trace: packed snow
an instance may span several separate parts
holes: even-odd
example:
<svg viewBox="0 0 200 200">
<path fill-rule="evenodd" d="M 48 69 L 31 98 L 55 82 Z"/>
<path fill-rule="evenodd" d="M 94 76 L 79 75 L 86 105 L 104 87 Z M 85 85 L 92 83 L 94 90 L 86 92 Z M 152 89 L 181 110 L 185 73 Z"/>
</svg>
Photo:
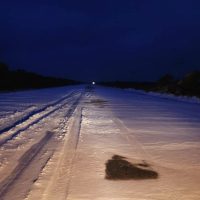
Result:
<svg viewBox="0 0 200 200">
<path fill-rule="evenodd" d="M 45 200 L 129 200 L 180 200 L 200 200 L 200 186 L 200 106 L 195 102 L 191 102 L 159 96 L 154 96 L 141 92 L 95 86 L 90 87 L 78 86 L 0 94 L 0 114 L 1 118 L 0 125 L 1 130 L 0 141 L 0 198 L 6 200 L 34 200 L 38 199 Z M 124 158 L 128 163 L 148 169 L 158 174 L 156 178 L 148 178 L 121 180 L 106 179 L 106 163 L 115 155 Z"/>
</svg>

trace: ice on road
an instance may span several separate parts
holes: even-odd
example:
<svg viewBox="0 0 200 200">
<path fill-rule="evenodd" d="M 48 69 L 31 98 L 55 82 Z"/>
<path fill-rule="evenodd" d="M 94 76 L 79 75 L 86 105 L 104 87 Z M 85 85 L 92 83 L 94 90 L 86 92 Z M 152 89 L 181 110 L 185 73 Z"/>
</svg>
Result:
<svg viewBox="0 0 200 200">
<path fill-rule="evenodd" d="M 134 91 L 127 91 L 119 89 L 107 88 L 95 86 L 91 89 L 84 86 L 75 86 L 59 89 L 48 89 L 46 95 L 42 95 L 42 90 L 31 92 L 0 94 L 0 105 L 2 109 L 0 114 L 5 124 L 0 124 L 2 132 L 0 136 L 0 199 L 9 200 L 34 200 L 38 199 L 45 200 L 130 200 L 177 200 L 200 200 L 200 194 L 200 114 L 200 105 L 196 103 L 186 102 L 175 99 L 168 99 Z M 147 164 L 149 169 L 157 173 L 158 177 L 153 179 L 145 178 L 141 179 L 115 180 L 105 178 L 106 162 L 111 159 L 115 155 L 125 157 L 127 161 L 136 165 Z M 12 117 L 14 112 L 21 113 Z M 29 111 L 29 109 L 37 110 L 35 112 Z M 7 126 L 9 130 L 3 131 Z"/>
</svg>

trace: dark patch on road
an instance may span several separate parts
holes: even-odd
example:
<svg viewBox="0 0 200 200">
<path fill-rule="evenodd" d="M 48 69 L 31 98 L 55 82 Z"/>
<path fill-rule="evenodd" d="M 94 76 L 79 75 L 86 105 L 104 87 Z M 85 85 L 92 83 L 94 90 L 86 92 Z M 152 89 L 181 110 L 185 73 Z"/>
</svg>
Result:
<svg viewBox="0 0 200 200">
<path fill-rule="evenodd" d="M 107 101 L 102 99 L 92 99 L 89 101 L 84 103 L 90 104 L 101 107 L 104 107 L 106 105 Z"/>
<path fill-rule="evenodd" d="M 106 177 L 104 178 L 111 180 L 132 180 L 130 179 L 137 180 L 154 179 L 158 178 L 158 173 L 150 168 L 150 165 L 144 161 L 142 162 L 144 163 L 138 163 L 134 164 L 128 161 L 127 162 L 127 158 L 117 155 L 115 155 L 111 158 L 113 159 L 108 160 L 106 164 L 106 171 L 105 169 Z"/>
</svg>

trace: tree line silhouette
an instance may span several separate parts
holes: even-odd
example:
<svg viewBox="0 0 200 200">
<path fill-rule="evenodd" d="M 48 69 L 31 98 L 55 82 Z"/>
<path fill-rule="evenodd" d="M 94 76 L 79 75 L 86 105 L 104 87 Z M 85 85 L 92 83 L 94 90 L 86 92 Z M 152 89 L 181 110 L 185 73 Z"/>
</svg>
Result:
<svg viewBox="0 0 200 200">
<path fill-rule="evenodd" d="M 130 88 L 139 89 L 147 91 L 152 91 L 164 93 L 171 93 L 177 95 L 191 96 L 195 96 L 200 97 L 200 71 L 194 71 L 185 75 L 182 79 L 178 80 L 173 77 L 172 75 L 168 74 L 166 74 L 159 79 L 158 81 L 150 82 L 126 82 L 122 81 L 108 82 L 102 82 L 101 84 L 108 86 L 123 88 Z"/>
<path fill-rule="evenodd" d="M 0 90 L 3 91 L 17 90 L 30 89 L 36 89 L 48 87 L 55 87 L 69 85 L 78 83 L 76 81 L 62 78 L 59 78 L 44 76 L 31 72 L 28 72 L 24 70 L 18 69 L 20 70 L 10 70 L 7 64 L 3 63 L 0 63 Z"/>
</svg>

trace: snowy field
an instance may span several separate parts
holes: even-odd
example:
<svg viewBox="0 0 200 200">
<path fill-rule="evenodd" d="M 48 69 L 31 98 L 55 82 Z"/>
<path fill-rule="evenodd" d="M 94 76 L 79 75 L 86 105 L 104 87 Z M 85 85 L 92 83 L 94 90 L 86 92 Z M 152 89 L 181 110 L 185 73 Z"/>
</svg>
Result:
<svg viewBox="0 0 200 200">
<path fill-rule="evenodd" d="M 0 199 L 7 200 L 106 200 L 200 200 L 200 194 L 200 103 L 182 101 L 177 98 L 165 98 L 135 91 L 98 87 L 91 89 L 85 89 L 85 86 L 68 87 L 0 94 Z M 157 175 L 153 177 L 146 176 L 116 179 L 108 178 L 106 164 L 115 154 L 121 162 L 127 163 L 142 173 L 152 172 Z"/>
</svg>

